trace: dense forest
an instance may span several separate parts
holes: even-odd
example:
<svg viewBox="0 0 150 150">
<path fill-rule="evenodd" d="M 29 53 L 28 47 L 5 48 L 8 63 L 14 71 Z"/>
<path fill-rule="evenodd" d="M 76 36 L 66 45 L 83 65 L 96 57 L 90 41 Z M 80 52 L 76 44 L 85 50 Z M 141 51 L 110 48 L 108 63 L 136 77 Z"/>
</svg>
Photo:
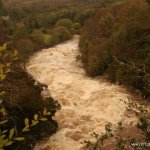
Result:
<svg viewBox="0 0 150 150">
<path fill-rule="evenodd" d="M 81 60 L 88 76 L 93 77 L 101 75 L 105 76 L 110 82 L 117 83 L 124 85 L 128 88 L 136 89 L 141 95 L 145 99 L 149 100 L 150 96 L 150 11 L 150 0 L 29 0 L 0 0 L 0 85 L 0 149 L 21 150 L 31 150 L 37 142 L 48 137 L 57 131 L 58 125 L 56 121 L 52 119 L 57 110 L 61 108 L 60 104 L 51 97 L 45 98 L 42 97 L 41 92 L 48 87 L 47 86 L 36 81 L 26 72 L 24 65 L 32 54 L 44 48 L 48 48 L 62 42 L 70 39 L 76 34 L 80 35 L 80 43 L 79 41 L 80 54 L 77 59 Z"/>
<path fill-rule="evenodd" d="M 141 91 L 144 98 L 148 98 L 150 95 L 150 15 L 149 17 L 150 8 L 149 1 L 137 0 L 129 0 L 121 4 L 108 7 L 99 10 L 98 12 L 85 26 L 82 33 L 80 43 L 81 58 L 86 70 L 88 75 L 95 76 L 105 74 L 107 79 L 113 82 L 117 82 L 120 84 L 128 85 L 133 87 Z"/>
</svg>

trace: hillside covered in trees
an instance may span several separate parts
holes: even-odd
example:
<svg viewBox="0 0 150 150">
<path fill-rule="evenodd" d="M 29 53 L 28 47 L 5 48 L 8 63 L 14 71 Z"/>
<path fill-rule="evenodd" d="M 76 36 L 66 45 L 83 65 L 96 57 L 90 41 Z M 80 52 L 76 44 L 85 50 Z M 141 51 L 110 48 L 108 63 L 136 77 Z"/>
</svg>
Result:
<svg viewBox="0 0 150 150">
<path fill-rule="evenodd" d="M 72 1 L 64 0 L 35 0 L 37 1 L 32 0 L 28 1 L 29 0 L 5 0 L 7 1 L 0 0 L 1 10 L 0 29 L 3 34 L 8 38 L 7 41 L 11 47 L 18 50 L 21 59 L 25 60 L 31 53 L 40 49 L 54 45 L 71 38 L 73 34 L 79 34 L 81 28 L 85 22 L 87 20 L 94 15 L 98 8 L 112 2 L 109 0 L 105 2 L 102 0 L 96 1 L 94 2 L 89 0 L 85 1 L 80 1 L 70 0 Z M 24 45 L 24 47 L 21 46 Z"/>
<path fill-rule="evenodd" d="M 113 82 L 117 82 L 120 84 L 128 85 L 133 87 L 141 91 L 144 98 L 148 98 L 150 95 L 150 14 L 150 6 L 149 1 L 143 0 L 128 0 L 118 5 L 115 5 L 108 7 L 100 9 L 98 12 L 85 26 L 82 33 L 80 43 L 81 59 L 83 63 L 88 75 L 93 76 L 102 75 L 106 74 L 106 78 Z"/>
</svg>

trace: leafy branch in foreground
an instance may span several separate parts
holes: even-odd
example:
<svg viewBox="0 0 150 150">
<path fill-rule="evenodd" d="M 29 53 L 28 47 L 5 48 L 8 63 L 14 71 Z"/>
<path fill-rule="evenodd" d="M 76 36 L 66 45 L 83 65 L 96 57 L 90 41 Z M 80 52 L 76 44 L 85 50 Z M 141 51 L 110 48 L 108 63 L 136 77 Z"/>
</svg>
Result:
<svg viewBox="0 0 150 150">
<path fill-rule="evenodd" d="M 3 149 L 4 147 L 12 145 L 15 141 L 22 141 L 26 139 L 22 136 L 18 136 L 22 133 L 30 131 L 30 129 L 34 126 L 35 126 L 41 121 L 47 121 L 48 119 L 47 117 L 51 115 L 51 113 L 46 110 L 48 109 L 44 108 L 44 110 L 41 114 L 41 111 L 39 114 L 35 114 L 32 120 L 30 120 L 27 118 L 25 118 L 24 122 L 25 126 L 22 130 L 21 132 L 17 133 L 17 130 L 14 126 L 12 129 L 8 130 L 4 130 L 0 131 L 0 149 Z M 0 122 L 0 126 L 5 126 L 7 122 L 9 121 L 5 120 Z"/>
</svg>

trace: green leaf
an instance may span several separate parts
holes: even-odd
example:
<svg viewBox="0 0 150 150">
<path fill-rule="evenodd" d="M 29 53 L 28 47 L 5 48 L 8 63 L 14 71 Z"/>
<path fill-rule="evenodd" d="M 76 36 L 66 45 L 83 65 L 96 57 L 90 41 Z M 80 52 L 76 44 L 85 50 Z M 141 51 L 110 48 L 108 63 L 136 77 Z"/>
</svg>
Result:
<svg viewBox="0 0 150 150">
<path fill-rule="evenodd" d="M 2 141 L 4 146 L 8 143 L 9 140 L 7 138 Z"/>
<path fill-rule="evenodd" d="M 12 128 L 9 133 L 9 139 L 13 139 L 12 138 L 14 134 L 15 130 L 16 129 Z"/>
<path fill-rule="evenodd" d="M 17 141 L 22 141 L 26 139 L 23 137 L 18 137 L 14 139 Z"/>
<path fill-rule="evenodd" d="M 38 114 L 35 114 L 34 116 L 34 120 L 37 120 L 38 118 Z"/>
<path fill-rule="evenodd" d="M 5 146 L 9 146 L 13 144 L 15 142 L 13 141 L 8 141 L 5 145 Z"/>
<path fill-rule="evenodd" d="M 40 122 L 38 121 L 33 121 L 31 125 L 32 126 L 34 126 Z"/>
<path fill-rule="evenodd" d="M 28 127 L 29 127 L 29 119 L 27 118 L 25 118 L 25 119 L 24 123 L 25 121 L 25 126 Z"/>
<path fill-rule="evenodd" d="M 47 112 L 46 116 L 47 115 L 51 115 L 51 112 Z"/>
<path fill-rule="evenodd" d="M 42 118 L 39 120 L 43 121 L 47 121 L 49 119 L 45 118 Z"/>
<path fill-rule="evenodd" d="M 3 132 L 2 130 L 2 134 L 6 133 L 8 130 L 4 130 Z"/>
<path fill-rule="evenodd" d="M 27 127 L 26 127 L 24 128 L 23 128 L 22 132 L 27 132 L 31 130 Z"/>
</svg>

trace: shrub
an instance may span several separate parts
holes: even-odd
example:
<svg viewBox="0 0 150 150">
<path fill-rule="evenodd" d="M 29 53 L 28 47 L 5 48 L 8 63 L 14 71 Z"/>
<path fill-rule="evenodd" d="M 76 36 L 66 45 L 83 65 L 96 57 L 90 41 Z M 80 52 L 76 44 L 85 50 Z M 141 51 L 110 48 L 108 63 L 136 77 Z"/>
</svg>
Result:
<svg viewBox="0 0 150 150">
<path fill-rule="evenodd" d="M 13 36 L 15 37 L 12 37 L 16 40 L 24 38 L 28 38 L 29 37 L 29 33 L 27 29 L 23 28 L 19 29 L 18 29 Z"/>
<path fill-rule="evenodd" d="M 40 27 L 41 29 L 44 25 L 43 21 L 41 20 L 43 19 L 36 19 L 35 22 L 35 28 L 39 29 Z"/>
<path fill-rule="evenodd" d="M 48 34 L 43 34 L 43 37 L 42 38 L 45 45 L 46 46 L 52 46 L 53 45 L 52 36 Z"/>
<path fill-rule="evenodd" d="M 40 30 L 35 30 L 30 34 L 32 35 L 30 35 L 32 40 L 36 43 L 41 44 L 39 45 L 43 45 L 42 36 L 43 36 L 43 32 Z"/>
<path fill-rule="evenodd" d="M 75 35 L 76 34 L 80 34 L 81 26 L 81 24 L 79 23 L 74 23 L 73 26 Z"/>
<path fill-rule="evenodd" d="M 64 41 L 70 39 L 72 36 L 68 29 L 66 27 L 62 26 L 59 26 L 54 29 L 55 36 L 56 34 L 58 38 L 59 36 L 60 41 Z"/>
<path fill-rule="evenodd" d="M 73 24 L 71 20 L 69 19 L 64 18 L 59 20 L 58 20 L 56 24 L 56 27 L 62 26 L 67 28 L 72 34 L 73 32 Z"/>
<path fill-rule="evenodd" d="M 31 39 L 37 44 L 35 45 L 39 45 L 39 49 L 45 47 L 52 46 L 53 44 L 53 39 L 51 34 L 53 33 L 51 31 L 49 34 L 48 30 L 46 33 L 43 33 L 43 29 L 42 31 L 40 30 L 34 30 L 31 34 Z"/>
<path fill-rule="evenodd" d="M 26 60 L 24 59 L 28 58 L 29 55 L 31 55 L 31 52 L 32 54 L 35 48 L 35 45 L 34 44 L 31 40 L 27 39 L 21 39 L 17 41 L 16 42 L 16 48 L 17 48 L 19 53 L 19 57 L 23 60 Z"/>
<path fill-rule="evenodd" d="M 56 13 L 52 13 L 47 16 L 47 21 L 49 25 L 54 25 L 58 19 L 58 15 Z"/>
</svg>

